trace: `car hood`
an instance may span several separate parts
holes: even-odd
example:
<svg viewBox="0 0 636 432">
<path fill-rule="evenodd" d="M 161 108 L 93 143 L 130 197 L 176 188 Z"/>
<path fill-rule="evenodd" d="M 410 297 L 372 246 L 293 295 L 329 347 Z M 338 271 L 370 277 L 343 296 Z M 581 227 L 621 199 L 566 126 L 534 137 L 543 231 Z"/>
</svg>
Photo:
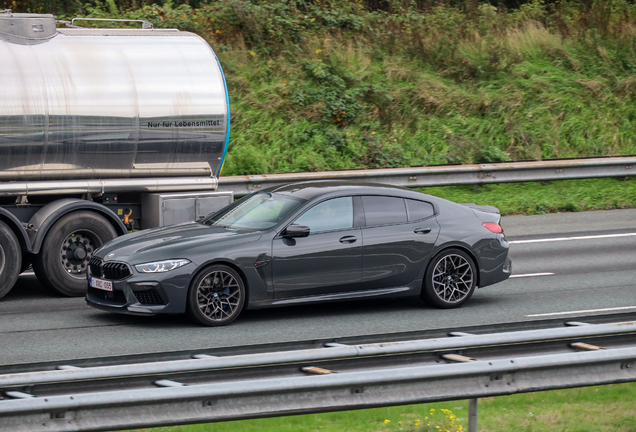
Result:
<svg viewBox="0 0 636 432">
<path fill-rule="evenodd" d="M 209 226 L 196 222 L 190 222 L 182 224 L 144 230 L 122 236 L 109 242 L 96 252 L 96 256 L 107 261 L 122 261 L 134 264 L 158 260 L 177 258 L 188 258 L 188 252 L 202 245 L 211 250 L 218 247 L 230 244 L 256 241 L 261 237 L 261 233 L 250 230 L 236 230 L 213 226 Z"/>
</svg>

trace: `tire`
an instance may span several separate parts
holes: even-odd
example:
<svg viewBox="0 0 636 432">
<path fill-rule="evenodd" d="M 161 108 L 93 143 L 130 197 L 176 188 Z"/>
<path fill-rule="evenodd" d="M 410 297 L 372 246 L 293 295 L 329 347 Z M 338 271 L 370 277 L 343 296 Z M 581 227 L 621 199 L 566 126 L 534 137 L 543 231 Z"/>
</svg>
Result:
<svg viewBox="0 0 636 432">
<path fill-rule="evenodd" d="M 19 242 L 12 230 L 4 223 L 0 221 L 0 299 L 4 297 L 14 286 L 19 276 L 22 263 L 22 253 Z"/>
<path fill-rule="evenodd" d="M 196 322 L 208 326 L 221 326 L 229 324 L 235 320 L 242 310 L 245 303 L 246 292 L 243 280 L 235 270 L 225 265 L 213 265 L 202 270 L 193 281 L 188 292 L 187 305 L 187 312 L 190 318 Z"/>
<path fill-rule="evenodd" d="M 65 296 L 82 296 L 86 294 L 87 288 L 86 269 L 94 251 L 108 241 L 117 237 L 117 233 L 107 219 L 100 215 L 89 211 L 80 211 L 68 214 L 60 218 L 50 229 L 45 238 L 39 253 L 34 259 L 33 267 L 39 281 L 45 286 Z"/>
<path fill-rule="evenodd" d="M 459 307 L 471 297 L 476 287 L 477 277 L 477 272 L 475 264 L 472 258 L 465 252 L 459 249 L 454 248 L 445 250 L 436 255 L 431 261 L 424 277 L 424 284 L 421 297 L 424 301 L 437 307 L 446 309 Z"/>
</svg>

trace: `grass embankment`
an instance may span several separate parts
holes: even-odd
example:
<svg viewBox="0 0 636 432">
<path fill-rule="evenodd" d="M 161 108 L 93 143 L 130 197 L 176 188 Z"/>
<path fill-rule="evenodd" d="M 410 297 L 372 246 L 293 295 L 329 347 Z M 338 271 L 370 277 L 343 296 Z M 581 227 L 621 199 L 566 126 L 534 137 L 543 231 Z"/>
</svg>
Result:
<svg viewBox="0 0 636 432">
<path fill-rule="evenodd" d="M 636 5 L 626 0 L 545 2 L 541 0 L 513 2 L 522 6 L 511 10 L 476 1 L 354 1 L 222 0 L 190 6 L 155 5 L 118 11 L 118 6 L 137 3 L 123 0 L 108 0 L 79 12 L 94 17 L 126 17 L 148 19 L 158 27 L 174 27 L 199 33 L 215 48 L 227 76 L 232 109 L 232 137 L 223 175 L 410 166 L 628 154 L 636 154 Z"/>
<path fill-rule="evenodd" d="M 634 403 L 636 395 L 636 383 L 532 393 L 479 399 L 478 430 L 483 432 L 636 432 L 636 409 Z M 245 432 L 251 431 L 268 432 L 295 432 L 299 431 L 332 432 L 387 432 L 391 431 L 432 432 L 458 432 L 467 430 L 468 404 L 466 400 L 449 402 L 320 414 L 175 427 L 144 429 L 149 432 Z"/>
<path fill-rule="evenodd" d="M 470 202 L 498 207 L 503 215 L 524 214 L 530 215 L 550 213 L 631 208 L 636 207 L 636 177 L 619 179 L 596 179 L 574 180 L 535 183 L 499 184 L 472 186 L 422 188 L 421 191 L 456 202 Z"/>
</svg>

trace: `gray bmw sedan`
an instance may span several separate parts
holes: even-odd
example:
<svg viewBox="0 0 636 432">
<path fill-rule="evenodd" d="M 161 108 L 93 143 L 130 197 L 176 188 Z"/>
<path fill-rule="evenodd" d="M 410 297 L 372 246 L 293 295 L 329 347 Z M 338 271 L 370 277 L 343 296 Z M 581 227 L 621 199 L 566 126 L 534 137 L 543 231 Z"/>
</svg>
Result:
<svg viewBox="0 0 636 432">
<path fill-rule="evenodd" d="M 266 189 L 249 195 L 200 221 L 140 231 L 117 238 L 96 251 L 89 264 L 87 304 L 106 311 L 141 315 L 186 313 L 196 322 L 210 326 L 230 324 L 243 310 L 306 303 L 380 297 L 418 296 L 431 305 L 442 308 L 459 307 L 469 299 L 477 287 L 484 287 L 507 279 L 512 274 L 507 242 L 500 224 L 500 213 L 495 207 L 455 203 L 411 190 L 379 184 L 332 181 L 295 183 Z"/>
</svg>

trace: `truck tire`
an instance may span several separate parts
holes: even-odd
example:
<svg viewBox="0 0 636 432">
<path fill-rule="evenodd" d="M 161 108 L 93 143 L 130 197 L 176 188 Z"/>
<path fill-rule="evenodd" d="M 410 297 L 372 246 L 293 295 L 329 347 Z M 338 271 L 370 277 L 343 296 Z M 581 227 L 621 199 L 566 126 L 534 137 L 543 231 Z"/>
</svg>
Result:
<svg viewBox="0 0 636 432">
<path fill-rule="evenodd" d="M 117 237 L 117 233 L 111 224 L 102 216 L 94 212 L 86 211 L 78 211 L 66 215 L 55 222 L 46 235 L 39 253 L 35 258 L 33 265 L 34 270 L 39 281 L 45 286 L 65 296 L 82 296 L 86 294 L 87 288 L 86 269 L 94 251 L 108 241 Z"/>
<path fill-rule="evenodd" d="M 14 286 L 19 276 L 22 262 L 22 254 L 19 242 L 12 230 L 4 223 L 0 221 L 0 299 L 4 297 Z"/>
</svg>

